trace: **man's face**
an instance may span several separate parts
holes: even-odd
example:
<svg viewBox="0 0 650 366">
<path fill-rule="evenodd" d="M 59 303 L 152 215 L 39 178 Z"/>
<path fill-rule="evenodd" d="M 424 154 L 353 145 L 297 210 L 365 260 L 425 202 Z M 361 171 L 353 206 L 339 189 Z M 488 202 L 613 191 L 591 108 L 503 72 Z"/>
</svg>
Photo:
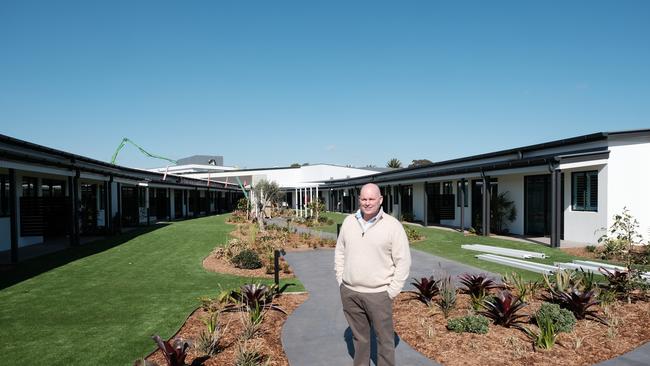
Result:
<svg viewBox="0 0 650 366">
<path fill-rule="evenodd" d="M 379 211 L 383 201 L 383 197 L 381 195 L 378 187 L 374 185 L 367 185 L 362 188 L 360 193 L 359 200 L 359 204 L 361 212 L 365 219 L 369 219 L 375 216 Z"/>
</svg>

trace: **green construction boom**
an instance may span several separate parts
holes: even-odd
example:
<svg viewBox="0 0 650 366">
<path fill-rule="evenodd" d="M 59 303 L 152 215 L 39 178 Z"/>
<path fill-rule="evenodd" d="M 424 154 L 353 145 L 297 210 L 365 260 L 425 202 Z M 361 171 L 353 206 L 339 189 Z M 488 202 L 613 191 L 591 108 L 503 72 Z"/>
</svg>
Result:
<svg viewBox="0 0 650 366">
<path fill-rule="evenodd" d="M 144 154 L 150 157 L 165 160 L 172 163 L 176 164 L 176 161 L 171 159 L 166 158 L 161 156 L 155 155 L 148 152 L 138 145 L 126 137 L 122 139 L 122 140 L 118 147 L 114 153 L 111 160 L 111 164 L 115 164 L 115 163 L 117 156 L 121 150 L 125 145 L 128 142 L 134 146 Z"/>
<path fill-rule="evenodd" d="M 117 156 L 121 150 L 127 142 L 134 146 L 144 154 L 150 157 L 159 159 L 167 161 L 176 165 L 177 161 L 167 158 L 149 153 L 141 147 L 129 139 L 124 137 L 114 153 L 111 160 L 111 164 L 115 164 Z M 248 199 L 248 195 L 239 178 L 240 177 L 236 177 L 241 190 L 246 198 Z"/>
</svg>

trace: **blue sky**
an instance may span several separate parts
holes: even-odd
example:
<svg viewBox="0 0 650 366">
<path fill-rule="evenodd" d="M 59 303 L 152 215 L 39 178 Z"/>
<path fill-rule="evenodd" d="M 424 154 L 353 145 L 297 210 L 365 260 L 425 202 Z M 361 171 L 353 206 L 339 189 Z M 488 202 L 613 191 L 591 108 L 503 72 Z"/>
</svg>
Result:
<svg viewBox="0 0 650 366">
<path fill-rule="evenodd" d="M 650 2 L 644 1 L 318 1 L 0 1 L 0 133 L 108 162 L 123 137 L 128 137 L 148 151 L 174 159 L 195 154 L 223 154 L 226 165 L 245 167 L 285 166 L 297 162 L 383 166 L 393 156 L 405 163 L 422 158 L 437 161 L 602 131 L 650 128 Z M 145 157 L 128 145 L 119 155 L 118 164 L 141 167 L 161 166 L 165 163 Z"/>
</svg>

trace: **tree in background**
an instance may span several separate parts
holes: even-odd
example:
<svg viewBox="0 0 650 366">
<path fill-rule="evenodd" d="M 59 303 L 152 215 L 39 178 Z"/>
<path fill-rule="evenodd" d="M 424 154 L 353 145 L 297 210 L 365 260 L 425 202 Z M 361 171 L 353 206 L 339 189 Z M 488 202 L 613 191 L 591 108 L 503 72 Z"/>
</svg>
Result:
<svg viewBox="0 0 650 366">
<path fill-rule="evenodd" d="M 387 162 L 386 167 L 390 168 L 394 168 L 397 169 L 402 167 L 402 165 L 401 161 L 396 158 L 392 158 Z"/>
<path fill-rule="evenodd" d="M 412 160 L 412 162 L 413 163 L 409 164 L 408 168 L 424 166 L 433 164 L 433 162 L 427 159 L 415 159 L 417 160 Z"/>
<path fill-rule="evenodd" d="M 293 163 L 289 166 L 292 168 L 297 168 L 301 167 L 301 164 L 299 163 Z"/>
</svg>

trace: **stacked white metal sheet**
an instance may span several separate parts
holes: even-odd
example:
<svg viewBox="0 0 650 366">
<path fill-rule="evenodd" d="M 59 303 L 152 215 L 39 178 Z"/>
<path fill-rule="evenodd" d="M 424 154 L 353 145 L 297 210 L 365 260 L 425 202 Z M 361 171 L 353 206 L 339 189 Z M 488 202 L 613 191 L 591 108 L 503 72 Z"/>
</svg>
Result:
<svg viewBox="0 0 650 366">
<path fill-rule="evenodd" d="M 512 257 L 528 259 L 529 258 L 546 258 L 546 255 L 543 253 L 513 249 L 492 246 L 476 244 L 467 244 L 465 245 L 461 245 L 461 248 L 475 251 Z"/>
<path fill-rule="evenodd" d="M 476 258 L 487 261 L 500 264 L 506 265 L 511 267 L 523 269 L 538 273 L 544 273 L 549 274 L 554 272 L 558 269 L 556 266 L 515 259 L 492 254 L 481 254 L 476 256 Z"/>
<path fill-rule="evenodd" d="M 616 270 L 621 271 L 626 271 L 627 269 L 626 267 L 609 264 L 605 263 L 590 261 L 577 260 L 573 260 L 573 263 L 570 264 L 568 263 L 562 265 L 570 265 L 579 266 L 575 269 L 581 268 L 586 271 L 588 271 L 596 273 L 600 273 L 599 268 L 603 268 L 612 271 Z M 650 281 L 650 272 L 641 272 L 641 277 L 647 281 Z"/>
</svg>

